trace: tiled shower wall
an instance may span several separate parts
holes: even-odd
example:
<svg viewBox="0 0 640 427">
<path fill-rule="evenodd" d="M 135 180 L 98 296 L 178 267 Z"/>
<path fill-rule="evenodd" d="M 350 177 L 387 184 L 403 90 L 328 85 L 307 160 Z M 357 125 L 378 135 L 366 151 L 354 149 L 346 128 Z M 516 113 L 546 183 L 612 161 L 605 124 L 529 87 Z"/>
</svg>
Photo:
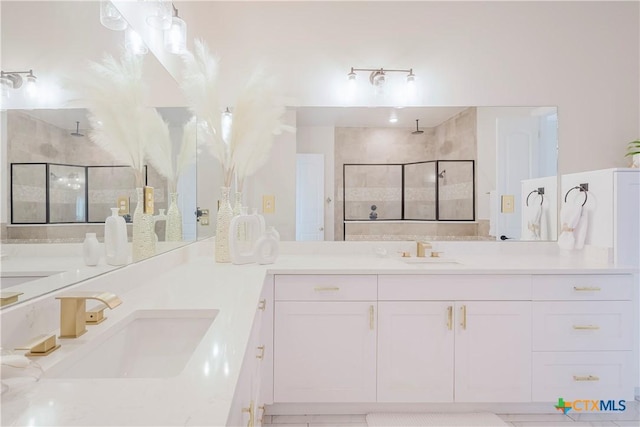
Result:
<svg viewBox="0 0 640 427">
<path fill-rule="evenodd" d="M 17 110 L 8 110 L 7 115 L 7 158 L 3 166 L 9 170 L 10 163 L 30 163 L 39 162 L 69 164 L 87 166 L 105 166 L 121 164 L 121 162 L 114 160 L 111 154 L 100 148 L 89 140 L 88 136 L 78 137 L 71 136 L 69 131 L 55 126 Z M 82 225 L 64 226 L 67 230 L 63 237 L 61 226 L 38 225 L 13 227 L 9 224 L 3 224 L 0 228 L 2 232 L 1 238 L 3 242 L 30 240 L 42 241 L 53 240 L 58 241 L 66 235 L 71 241 L 82 240 L 85 229 L 94 232 L 96 225 Z M 148 184 L 154 188 L 156 215 L 161 209 L 167 209 L 166 181 L 152 167 L 148 166 Z M 20 208 L 33 210 L 42 209 L 45 203 L 45 190 L 41 183 L 33 183 L 33 188 L 23 188 L 19 191 L 32 196 L 26 198 L 30 201 Z M 111 182 L 96 182 L 96 188 L 102 188 L 91 196 L 98 200 L 110 200 L 104 207 L 107 216 L 110 212 L 107 205 L 116 207 L 116 198 L 110 188 Z M 135 207 L 135 190 L 131 188 L 131 210 Z M 6 206 L 10 206 L 10 190 L 4 195 Z M 31 183 L 26 177 L 23 182 Z M 69 127 L 73 127 L 76 123 L 72 123 Z M 65 197 L 70 200 L 74 198 Z"/>
<path fill-rule="evenodd" d="M 392 128 L 335 128 L 335 184 L 337 200 L 335 204 L 335 240 L 344 240 L 343 225 L 343 164 L 348 163 L 404 163 L 433 160 L 477 160 L 476 125 L 476 108 L 471 107 L 435 127 L 422 129 L 425 133 L 414 135 L 411 128 L 396 129 Z M 369 193 L 383 191 L 375 187 L 348 187 L 349 196 L 362 200 L 364 203 L 357 215 L 368 217 L 369 210 Z M 451 224 L 455 227 L 432 227 L 433 232 L 441 236 L 466 235 L 476 238 L 478 227 L 470 227 L 466 224 Z M 386 233 L 385 226 L 376 226 L 374 231 L 371 227 L 357 227 L 353 229 L 354 238 L 361 240 L 379 240 L 381 234 L 392 237 L 394 232 Z M 429 197 L 416 190 L 418 196 L 424 198 Z M 348 212 L 353 218 L 355 212 Z M 420 226 L 419 233 L 425 230 Z M 461 230 L 454 230 L 456 225 Z M 407 234 L 418 234 L 410 231 Z M 395 229 L 390 225 L 389 230 Z"/>
</svg>

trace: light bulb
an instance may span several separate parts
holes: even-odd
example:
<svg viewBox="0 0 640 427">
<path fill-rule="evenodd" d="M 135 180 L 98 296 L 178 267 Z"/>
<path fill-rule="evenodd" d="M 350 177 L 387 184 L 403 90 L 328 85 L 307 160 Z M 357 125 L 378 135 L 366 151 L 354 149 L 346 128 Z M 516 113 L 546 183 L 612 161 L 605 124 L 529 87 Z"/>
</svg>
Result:
<svg viewBox="0 0 640 427">
<path fill-rule="evenodd" d="M 111 1 L 105 0 L 100 0 L 100 21 L 103 26 L 111 30 L 119 31 L 127 29 L 128 24 L 126 20 L 125 20 L 117 9 L 112 3 Z"/>
<path fill-rule="evenodd" d="M 166 0 L 147 0 L 149 11 L 146 20 L 147 24 L 153 28 L 161 30 L 166 30 L 170 28 L 172 21 L 172 5 L 170 1 Z"/>
<path fill-rule="evenodd" d="M 147 53 L 148 49 L 141 37 L 138 33 L 131 28 L 128 28 L 125 33 L 125 48 L 133 54 L 142 55 Z"/>
<path fill-rule="evenodd" d="M 25 92 L 28 98 L 29 98 L 33 99 L 37 97 L 38 93 L 37 81 L 36 77 L 32 75 L 28 75 L 27 80 L 25 86 Z"/>
<path fill-rule="evenodd" d="M 187 27 L 185 21 L 175 15 L 171 20 L 171 23 L 169 29 L 165 30 L 164 37 L 164 47 L 166 51 L 175 54 L 183 54 L 186 50 L 186 43 Z"/>
<path fill-rule="evenodd" d="M 417 90 L 416 86 L 415 75 L 414 75 L 411 70 L 408 76 L 407 74 L 406 82 L 407 86 L 407 93 L 409 97 L 414 97 L 416 94 Z"/>
<path fill-rule="evenodd" d="M 221 130 L 223 141 L 228 144 L 230 138 L 233 118 L 231 112 L 227 106 L 226 111 L 222 113 L 221 126 Z"/>
</svg>

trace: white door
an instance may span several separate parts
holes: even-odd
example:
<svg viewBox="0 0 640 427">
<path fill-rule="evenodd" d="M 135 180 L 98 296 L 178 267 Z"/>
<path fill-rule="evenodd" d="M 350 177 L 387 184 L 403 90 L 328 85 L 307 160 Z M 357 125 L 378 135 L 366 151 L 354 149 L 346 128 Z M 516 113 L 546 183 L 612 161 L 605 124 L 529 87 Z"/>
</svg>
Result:
<svg viewBox="0 0 640 427">
<path fill-rule="evenodd" d="M 521 180 L 538 177 L 539 121 L 538 117 L 521 117 L 519 118 L 498 118 L 496 122 L 498 143 L 497 152 L 497 187 L 498 195 L 496 202 L 500 204 L 501 196 L 515 196 L 513 213 L 501 213 L 501 205 L 491 207 L 498 212 L 498 221 L 496 233 L 497 238 L 503 235 L 511 239 L 521 239 Z"/>
<path fill-rule="evenodd" d="M 296 169 L 296 241 L 324 240 L 324 154 L 297 154 Z"/>
<path fill-rule="evenodd" d="M 378 402 L 453 402 L 454 360 L 453 302 L 444 302 L 404 301 L 402 302 L 379 302 L 378 327 Z"/>
<path fill-rule="evenodd" d="M 375 320 L 376 302 L 276 302 L 274 349 L 274 402 L 376 402 L 376 333 Z"/>
<path fill-rule="evenodd" d="M 455 334 L 455 402 L 527 402 L 531 400 L 531 302 L 518 301 L 510 302 L 474 301 L 470 302 L 462 301 L 456 303 L 455 312 L 456 321 Z"/>
</svg>

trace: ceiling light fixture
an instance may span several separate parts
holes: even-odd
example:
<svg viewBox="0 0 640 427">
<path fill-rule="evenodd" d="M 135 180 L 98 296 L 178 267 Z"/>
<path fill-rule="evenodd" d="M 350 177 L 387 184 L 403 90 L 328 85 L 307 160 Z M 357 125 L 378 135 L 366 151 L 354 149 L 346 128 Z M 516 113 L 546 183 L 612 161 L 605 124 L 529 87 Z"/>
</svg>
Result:
<svg viewBox="0 0 640 427">
<path fill-rule="evenodd" d="M 19 89 L 24 85 L 24 89 L 27 97 L 34 98 L 38 95 L 37 79 L 32 70 L 26 71 L 10 71 L 8 72 L 0 71 L 0 81 L 4 90 L 13 89 Z M 26 74 L 26 84 L 24 79 L 22 74 Z"/>
<path fill-rule="evenodd" d="M 178 16 L 178 9 L 172 4 L 173 11 L 174 13 L 171 19 L 169 28 L 164 31 L 164 48 L 169 52 L 175 54 L 182 54 L 186 52 L 187 25 L 185 21 Z"/>
</svg>

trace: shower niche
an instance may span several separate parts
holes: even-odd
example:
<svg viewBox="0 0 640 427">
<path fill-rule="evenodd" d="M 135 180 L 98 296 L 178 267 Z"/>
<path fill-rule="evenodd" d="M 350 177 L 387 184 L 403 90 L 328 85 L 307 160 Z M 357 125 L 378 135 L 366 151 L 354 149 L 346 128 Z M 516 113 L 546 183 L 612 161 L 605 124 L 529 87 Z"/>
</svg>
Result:
<svg viewBox="0 0 640 427">
<path fill-rule="evenodd" d="M 434 160 L 399 164 L 343 164 L 343 201 L 344 223 L 354 221 L 475 221 L 475 160 Z"/>
</svg>

